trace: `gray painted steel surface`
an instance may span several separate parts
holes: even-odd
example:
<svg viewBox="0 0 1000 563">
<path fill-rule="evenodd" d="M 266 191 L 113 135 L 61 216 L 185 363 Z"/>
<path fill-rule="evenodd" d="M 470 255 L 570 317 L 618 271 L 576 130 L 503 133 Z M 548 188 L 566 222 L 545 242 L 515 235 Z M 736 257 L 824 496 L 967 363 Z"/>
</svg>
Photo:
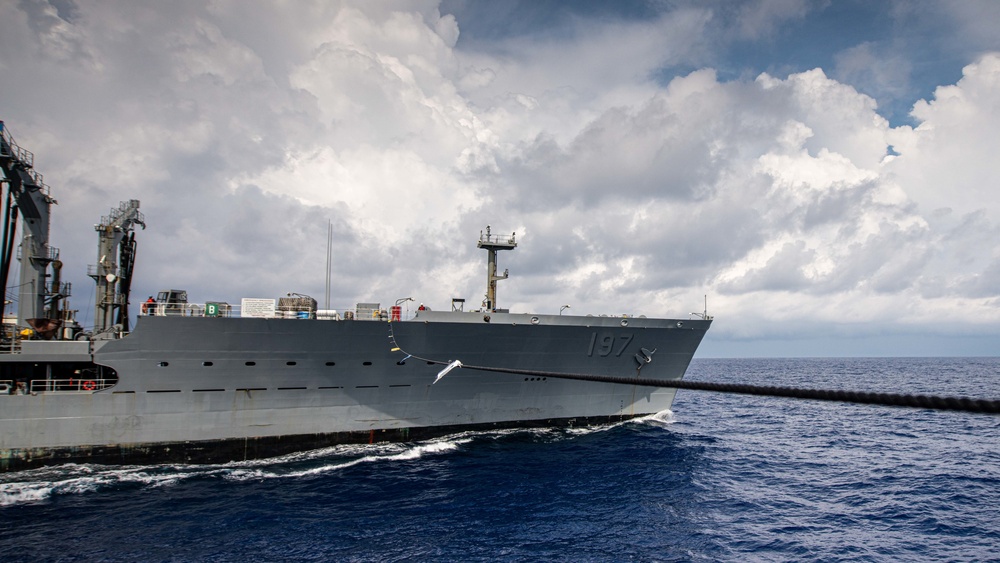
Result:
<svg viewBox="0 0 1000 563">
<path fill-rule="evenodd" d="M 287 443 L 296 436 L 313 437 L 303 445 L 323 444 L 322 436 L 337 436 L 331 442 L 402 439 L 419 430 L 527 425 L 547 421 L 569 424 L 623 419 L 669 409 L 676 390 L 512 375 L 457 369 L 432 386 L 441 366 L 416 357 L 440 361 L 458 360 L 471 365 L 617 376 L 640 373 L 642 378 L 681 379 L 711 321 L 421 311 L 416 318 L 402 322 L 183 317 L 141 317 L 135 330 L 124 338 L 102 342 L 28 342 L 23 353 L 0 355 L 0 362 L 89 360 L 117 371 L 118 383 L 104 390 L 69 392 L 41 392 L 34 395 L 0 395 L 0 466 L 15 468 L 67 460 L 86 460 L 94 451 L 109 452 L 125 461 L 141 460 L 144 452 L 221 447 L 233 448 L 241 440 L 283 442 L 280 452 L 295 448 Z M 265 447 L 261 452 L 235 451 L 202 459 L 237 459 L 269 454 Z M 199 456 L 180 457 L 197 461 Z"/>
</svg>

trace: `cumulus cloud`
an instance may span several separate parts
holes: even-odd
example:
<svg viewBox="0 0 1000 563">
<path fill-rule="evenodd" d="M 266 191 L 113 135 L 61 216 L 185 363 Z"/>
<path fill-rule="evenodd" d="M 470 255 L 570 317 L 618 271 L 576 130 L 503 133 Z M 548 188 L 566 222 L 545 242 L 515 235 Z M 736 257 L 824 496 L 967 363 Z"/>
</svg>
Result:
<svg viewBox="0 0 1000 563">
<path fill-rule="evenodd" d="M 697 63 L 711 47 L 712 12 L 694 5 L 640 21 L 579 20 L 564 36 L 523 36 L 464 51 L 460 44 L 462 21 L 441 12 L 436 1 L 392 2 L 316 2 L 290 10 L 265 2 L 248 11 L 231 2 L 169 7 L 78 2 L 61 11 L 41 1 L 0 5 L 0 67 L 25 79 L 4 85 L 4 120 L 22 144 L 33 149 L 59 203 L 53 237 L 67 258 L 65 272 L 84 272 L 94 247 L 84 234 L 117 200 L 140 198 L 150 229 L 140 235 L 137 292 L 182 286 L 197 300 L 276 296 L 291 291 L 323 296 L 328 225 L 335 231 L 333 307 L 412 296 L 443 308 L 451 297 L 465 297 L 476 307 L 483 294 L 483 255 L 474 246 L 480 229 L 517 233 L 520 247 L 500 257 L 512 278 L 500 283 L 500 306 L 552 313 L 568 302 L 576 313 L 682 314 L 699 309 L 706 293 L 721 337 L 761 337 L 792 332 L 821 334 L 834 324 L 855 323 L 867 330 L 921 327 L 940 331 L 941 322 L 1000 327 L 1000 196 L 995 184 L 1000 114 L 1000 54 L 987 53 L 965 67 L 961 79 L 913 106 L 914 126 L 893 127 L 880 114 L 875 99 L 820 69 L 723 81 L 712 68 L 698 68 L 662 81 L 662 68 Z M 747 2 L 741 20 L 746 38 L 760 36 L 809 13 L 802 2 Z M 871 48 L 861 45 L 841 57 L 841 77 L 872 59 Z M 871 79 L 891 82 L 891 68 L 875 68 Z M 78 290 L 73 302 L 86 313 L 87 292 Z"/>
<path fill-rule="evenodd" d="M 956 84 L 937 87 L 933 100 L 919 100 L 913 109 L 912 116 L 920 122 L 916 129 L 902 128 L 895 132 L 892 141 L 900 155 L 889 164 L 888 169 L 900 182 L 908 187 L 908 193 L 928 211 L 940 209 L 962 214 L 984 209 L 993 220 L 1000 215 L 1000 193 L 997 189 L 996 168 L 992 164 L 1000 146 L 995 132 L 1000 126 L 1000 101 L 996 95 L 1000 85 L 1000 54 L 987 54 L 963 69 L 962 77 Z"/>
</svg>

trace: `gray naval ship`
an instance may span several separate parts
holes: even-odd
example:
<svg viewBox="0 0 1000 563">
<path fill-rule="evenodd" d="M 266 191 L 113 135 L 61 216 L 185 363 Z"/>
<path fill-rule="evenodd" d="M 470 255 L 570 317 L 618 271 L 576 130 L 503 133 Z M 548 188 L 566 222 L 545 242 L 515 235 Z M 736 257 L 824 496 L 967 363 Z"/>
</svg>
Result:
<svg viewBox="0 0 1000 563">
<path fill-rule="evenodd" d="M 48 244 L 50 210 L 55 201 L 34 166 L 32 154 L 18 146 L 0 121 L 0 158 L 6 198 L 0 281 L 6 288 L 18 216 L 23 230 L 16 257 L 20 262 L 16 319 L 6 317 L 0 348 L 0 469 L 8 471 L 62 463 L 217 463 L 266 457 L 340 444 L 416 440 L 462 431 L 535 426 L 581 426 L 614 422 L 668 410 L 676 389 L 545 377 L 545 372 L 639 377 L 672 380 L 681 379 L 712 320 L 706 313 L 688 319 L 512 313 L 496 306 L 496 283 L 508 276 L 497 272 L 497 252 L 516 248 L 515 237 L 481 233 L 477 246 L 487 251 L 487 293 L 481 309 L 466 311 L 463 299 L 454 299 L 450 310 L 403 312 L 403 299 L 390 306 L 364 302 L 347 311 L 321 310 L 310 296 L 292 295 L 275 299 L 242 299 L 239 306 L 222 303 L 188 303 L 186 291 L 168 289 L 143 306 L 133 328 L 129 326 L 129 293 L 135 254 L 135 228 L 146 227 L 136 199 L 123 203 L 98 223 L 98 263 L 87 272 L 97 285 L 93 329 L 81 328 L 67 304 L 71 285 L 61 281 L 59 251 Z M 455 369 L 460 363 L 539 372 L 531 375 Z"/>
</svg>

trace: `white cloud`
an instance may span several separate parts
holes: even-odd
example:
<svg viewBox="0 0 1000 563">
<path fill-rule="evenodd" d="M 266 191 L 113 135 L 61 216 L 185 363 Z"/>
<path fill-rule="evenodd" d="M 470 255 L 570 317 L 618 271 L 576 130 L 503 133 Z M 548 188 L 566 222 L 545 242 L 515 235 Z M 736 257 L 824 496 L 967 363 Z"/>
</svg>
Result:
<svg viewBox="0 0 1000 563">
<path fill-rule="evenodd" d="M 874 100 L 817 69 L 781 77 L 763 73 L 753 80 L 725 80 L 697 63 L 712 45 L 709 10 L 682 8 L 642 22 L 580 20 L 566 37 L 519 37 L 471 53 L 458 47 L 462 24 L 430 1 L 302 3 L 293 10 L 262 2 L 253 11 L 223 0 L 202 8 L 81 3 L 70 22 L 44 4 L 0 5 L 0 65 L 25 79 L 5 85 L 5 119 L 22 144 L 34 150 L 60 204 L 53 236 L 68 258 L 65 273 L 85 271 L 94 243 L 82 235 L 119 199 L 141 198 L 150 230 L 140 234 L 139 293 L 181 285 L 196 299 L 236 300 L 295 291 L 322 296 L 327 222 L 336 228 L 334 305 L 411 296 L 441 309 L 455 296 L 477 305 L 482 292 L 482 252 L 475 249 L 476 232 L 490 224 L 495 232 L 517 231 L 520 247 L 501 258 L 512 274 L 500 287 L 501 307 L 549 312 L 571 303 L 573 313 L 683 314 L 700 308 L 706 293 L 722 338 L 822 332 L 846 322 L 881 330 L 887 327 L 1000 326 L 1000 190 L 996 190 L 1000 91 L 1000 54 L 987 54 L 964 69 L 963 78 L 913 107 L 917 126 L 892 128 L 879 114 Z M 747 3 L 756 16 L 743 19 L 747 38 L 769 34 L 773 23 L 805 17 L 804 3 Z M 660 85 L 652 75 L 674 63 L 698 68 Z M 82 309 L 88 292 L 78 290 L 73 302 Z M 865 60 L 863 49 L 853 51 L 852 64 Z"/>
<path fill-rule="evenodd" d="M 993 221 L 1000 217 L 1000 191 L 997 178 L 996 155 L 1000 153 L 1000 140 L 996 134 L 1000 123 L 1000 55 L 994 52 L 963 68 L 963 77 L 957 84 L 938 87 L 933 100 L 922 100 L 915 104 L 912 114 L 920 123 L 915 129 L 901 128 L 893 132 L 890 141 L 900 155 L 887 166 L 888 170 L 899 183 L 906 186 L 910 196 L 919 203 L 925 212 L 948 208 L 959 215 L 983 209 Z"/>
</svg>

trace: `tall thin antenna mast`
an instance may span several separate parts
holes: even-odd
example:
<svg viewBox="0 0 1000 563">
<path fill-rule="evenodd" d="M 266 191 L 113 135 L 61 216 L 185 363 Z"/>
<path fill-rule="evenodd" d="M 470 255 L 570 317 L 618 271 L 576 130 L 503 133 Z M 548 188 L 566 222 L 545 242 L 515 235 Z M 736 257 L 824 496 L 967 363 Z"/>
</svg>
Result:
<svg viewBox="0 0 1000 563">
<path fill-rule="evenodd" d="M 331 273 L 332 251 L 332 220 L 328 219 L 327 248 L 326 276 L 325 299 L 325 309 L 330 310 L 331 283 Z"/>
<path fill-rule="evenodd" d="M 496 281 L 508 278 L 508 272 L 505 268 L 503 275 L 497 275 L 497 250 L 513 250 L 517 245 L 515 239 L 515 232 L 508 237 L 497 235 L 491 235 L 489 224 L 486 229 L 485 236 L 482 232 L 477 247 L 486 249 L 488 253 L 487 288 L 486 299 L 484 306 L 485 309 L 495 311 L 497 310 L 496 296 Z"/>
</svg>

